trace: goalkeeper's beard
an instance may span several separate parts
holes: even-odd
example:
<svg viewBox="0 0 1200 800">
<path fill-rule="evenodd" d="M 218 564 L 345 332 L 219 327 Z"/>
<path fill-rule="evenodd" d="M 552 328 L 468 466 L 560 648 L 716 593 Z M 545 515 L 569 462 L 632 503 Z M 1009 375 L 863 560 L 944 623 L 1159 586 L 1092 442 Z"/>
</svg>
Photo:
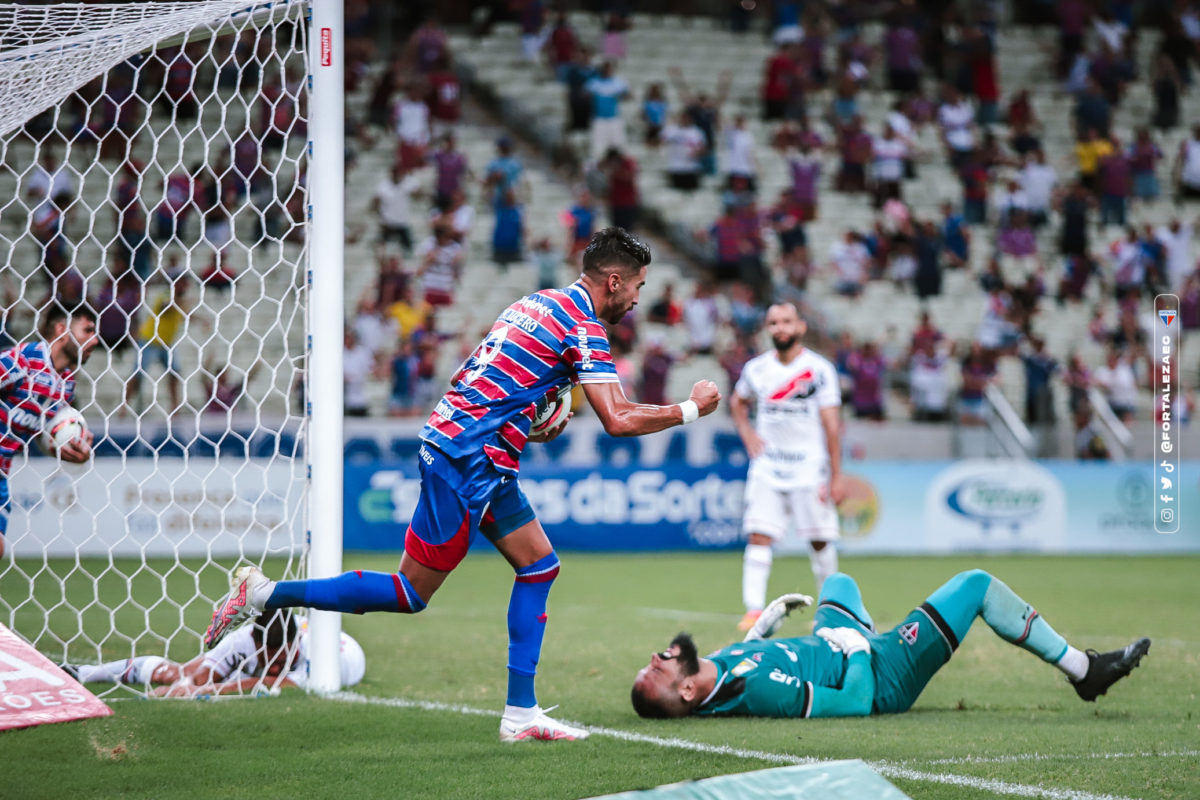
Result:
<svg viewBox="0 0 1200 800">
<path fill-rule="evenodd" d="M 680 677 L 688 677 L 698 674 L 700 668 L 698 651 L 691 635 L 685 632 L 681 632 L 674 637 L 671 643 L 671 647 L 678 646 L 679 654 L 676 658 L 679 662 L 681 673 Z"/>
</svg>

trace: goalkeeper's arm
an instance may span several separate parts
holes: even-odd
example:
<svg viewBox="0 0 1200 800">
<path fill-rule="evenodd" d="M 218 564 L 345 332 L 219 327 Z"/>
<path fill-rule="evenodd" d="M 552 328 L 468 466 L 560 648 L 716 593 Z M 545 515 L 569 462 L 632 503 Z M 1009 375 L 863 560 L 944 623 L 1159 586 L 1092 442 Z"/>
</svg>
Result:
<svg viewBox="0 0 1200 800">
<path fill-rule="evenodd" d="M 814 687 L 810 718 L 826 717 L 867 716 L 871 714 L 875 689 L 875 680 L 871 664 L 871 654 L 867 651 L 858 651 L 847 657 L 847 664 L 841 687 Z"/>
</svg>

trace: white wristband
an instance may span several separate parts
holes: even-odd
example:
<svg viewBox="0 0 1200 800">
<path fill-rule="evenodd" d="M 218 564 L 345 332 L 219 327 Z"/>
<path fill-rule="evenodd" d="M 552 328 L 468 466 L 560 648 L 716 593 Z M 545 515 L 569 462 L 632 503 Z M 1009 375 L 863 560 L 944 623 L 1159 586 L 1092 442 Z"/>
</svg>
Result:
<svg viewBox="0 0 1200 800">
<path fill-rule="evenodd" d="M 686 425 L 699 419 L 699 407 L 694 401 L 690 399 L 678 404 L 682 414 L 682 424 Z"/>
</svg>

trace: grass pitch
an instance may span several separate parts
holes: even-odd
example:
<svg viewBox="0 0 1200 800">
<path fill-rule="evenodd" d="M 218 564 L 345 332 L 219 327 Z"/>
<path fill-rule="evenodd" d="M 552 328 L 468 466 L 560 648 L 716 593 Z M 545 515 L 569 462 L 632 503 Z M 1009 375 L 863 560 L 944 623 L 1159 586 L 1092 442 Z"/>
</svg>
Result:
<svg viewBox="0 0 1200 800">
<path fill-rule="evenodd" d="M 777 765 L 781 757 L 862 758 L 878 767 L 912 797 L 964 800 L 1031 795 L 1078 800 L 1200 797 L 1200 609 L 1195 590 L 1200 558 L 1061 558 L 1055 557 L 843 558 L 843 569 L 856 577 L 879 627 L 892 626 L 955 571 L 980 566 L 1006 581 L 1076 646 L 1111 650 L 1142 634 L 1156 640 L 1141 667 L 1093 705 L 1080 702 L 1057 671 L 1000 640 L 980 620 L 950 663 L 935 677 L 912 711 L 902 715 L 844 720 L 690 719 L 664 722 L 638 720 L 628 705 L 628 690 L 634 673 L 681 628 L 694 634 L 702 651 L 733 642 L 740 609 L 740 554 L 601 556 L 568 553 L 550 599 L 550 618 L 539 678 L 539 700 L 565 719 L 626 733 L 741 750 L 741 755 L 683 749 L 596 733 L 588 742 L 501 746 L 495 737 L 505 689 L 506 607 L 512 571 L 496 556 L 473 552 L 423 614 L 410 618 L 380 614 L 345 618 L 345 628 L 363 643 L 368 661 L 366 680 L 353 691 L 369 698 L 431 701 L 434 710 L 336 702 L 287 692 L 279 698 L 214 702 L 116 701 L 114 717 L 0 734 L 5 766 L 0 798 L 320 798 L 351 794 L 364 798 L 577 798 Z M 770 591 L 813 591 L 807 559 L 777 559 Z M 346 567 L 391 570 L 396 558 L 348 555 Z M 9 601 L 29 585 L 0 580 L 0 590 Z M 790 621 L 781 636 L 808 633 L 807 618 Z M 220 574 L 206 569 L 200 579 L 216 595 Z M 186 658 L 187 641 L 172 641 L 172 655 Z M 18 631 L 35 621 L 18 614 Z M 144 625 L 142 616 L 115 625 Z"/>
</svg>

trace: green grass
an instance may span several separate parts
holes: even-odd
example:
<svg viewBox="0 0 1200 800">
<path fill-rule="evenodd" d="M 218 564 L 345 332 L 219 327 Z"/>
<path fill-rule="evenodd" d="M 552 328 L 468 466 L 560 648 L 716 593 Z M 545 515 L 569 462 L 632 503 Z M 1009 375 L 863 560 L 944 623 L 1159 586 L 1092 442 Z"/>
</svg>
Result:
<svg viewBox="0 0 1200 800">
<path fill-rule="evenodd" d="M 857 578 L 879 626 L 892 626 L 952 573 L 978 565 L 995 573 L 1031 602 L 1069 640 L 1081 647 L 1116 648 L 1139 634 L 1156 638 L 1141 668 L 1095 704 L 1081 703 L 1056 670 L 996 638 L 982 621 L 908 714 L 867 719 L 791 721 L 734 719 L 639 720 L 628 706 L 628 687 L 636 670 L 680 628 L 692 632 L 703 650 L 734 640 L 740 605 L 740 555 L 594 556 L 568 553 L 551 597 L 549 626 L 539 676 L 539 699 L 566 719 L 627 731 L 779 754 L 901 763 L 921 773 L 967 776 L 1032 786 L 1138 798 L 1200 798 L 1200 634 L 1196 584 L 1200 558 L 846 558 L 841 566 Z M 216 703 L 117 701 L 114 717 L 0 734 L 5 769 L 0 798 L 321 798 L 346 793 L 365 798 L 577 798 L 774 765 L 753 759 L 693 752 L 594 736 L 588 742 L 502 746 L 496 740 L 496 717 L 337 703 L 290 692 L 279 698 Z M 430 700 L 498 711 L 504 700 L 506 644 L 505 615 L 511 572 L 498 557 L 474 553 L 450 579 L 427 611 L 415 618 L 375 615 L 345 618 L 345 628 L 362 642 L 368 657 L 367 678 L 355 691 L 366 696 Z M 922 780 L 893 780 L 913 798 L 995 799 L 995 792 Z M 778 559 L 771 591 L 812 590 L 806 559 Z M 346 566 L 391 570 L 396 558 L 350 555 Z M 144 626 L 144 614 L 128 608 L 116 616 L 115 625 Z M 8 602 L 30 586 L 4 578 L 0 590 Z M 215 594 L 221 576 L 215 570 L 200 572 L 200 585 Z M 39 623 L 31 608 L 18 615 L 18 629 Z M 783 633 L 807 633 L 807 621 L 791 622 Z M 1037 753 L 1038 760 L 996 761 L 997 757 Z M 983 763 L 932 763 L 968 757 L 994 759 Z"/>
</svg>

